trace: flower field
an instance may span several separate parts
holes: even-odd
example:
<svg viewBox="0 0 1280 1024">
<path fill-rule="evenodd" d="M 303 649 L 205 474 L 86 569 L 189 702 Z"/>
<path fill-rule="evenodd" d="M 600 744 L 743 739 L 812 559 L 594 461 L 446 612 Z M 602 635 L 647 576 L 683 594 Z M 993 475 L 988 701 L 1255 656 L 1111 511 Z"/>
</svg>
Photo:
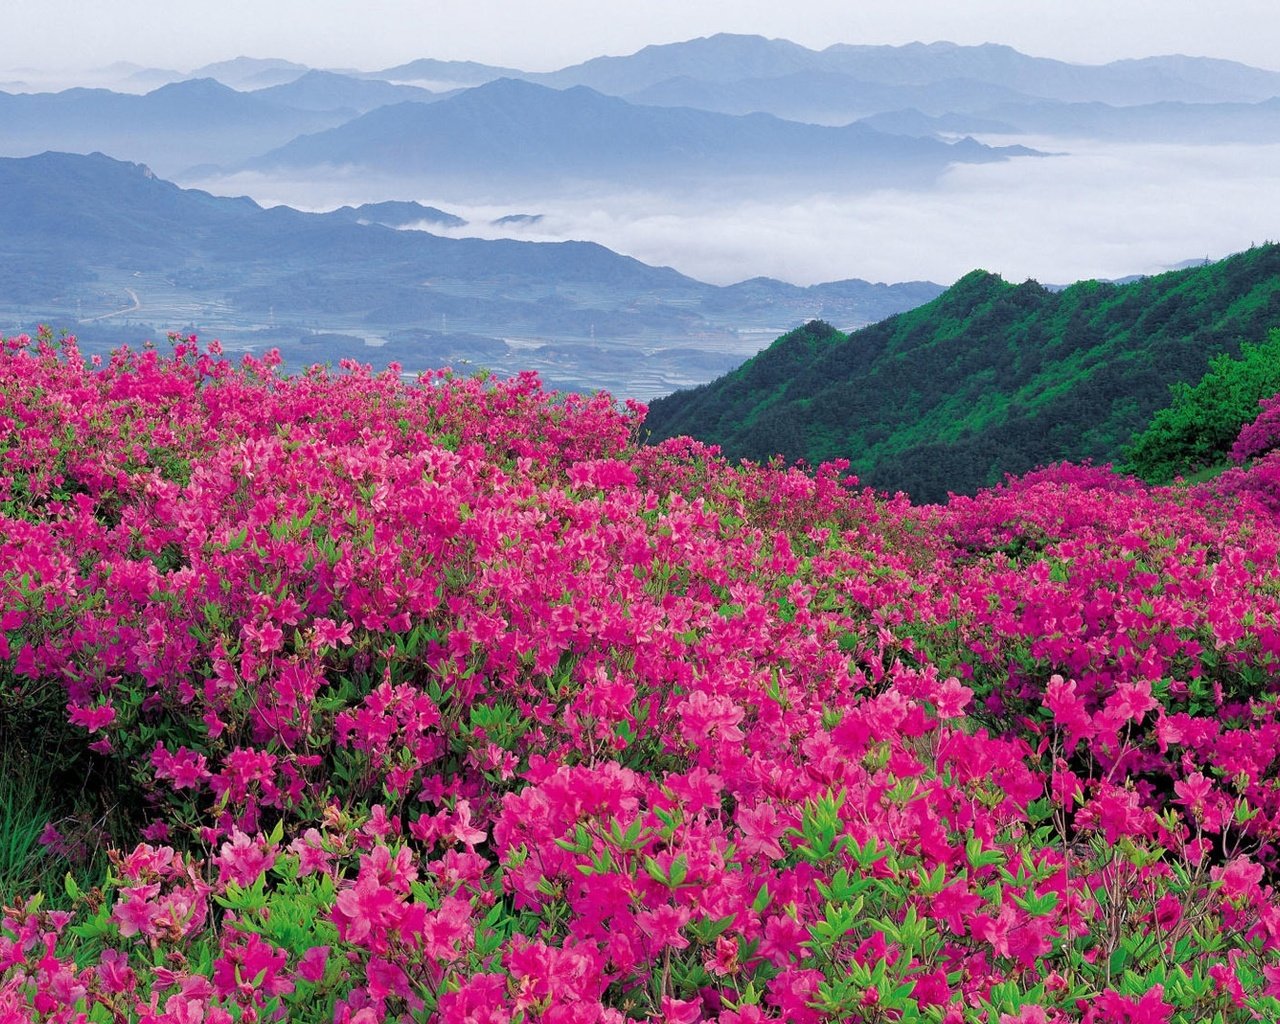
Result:
<svg viewBox="0 0 1280 1024">
<path fill-rule="evenodd" d="M 1256 458 L 1206 485 L 1153 488 L 1099 468 L 1056 466 L 945 506 L 919 506 L 860 488 L 836 463 L 816 470 L 730 463 L 688 438 L 638 446 L 642 407 L 543 392 L 532 374 L 501 382 L 439 373 L 412 385 L 354 364 L 285 378 L 270 355 L 233 364 L 193 338 L 93 365 L 68 342 L 19 337 L 0 352 L 0 740 L 29 760 L 59 750 L 33 768 L 102 813 L 56 821 L 43 839 L 67 884 L 13 901 L 0 924 L 0 1020 L 219 1023 L 232 1021 L 739 1024 L 780 1021 L 1186 1024 L 1280 1020 L 1280 471 L 1257 423 L 1239 450 Z M 96 877 L 76 882 L 78 850 L 112 847 Z"/>
</svg>

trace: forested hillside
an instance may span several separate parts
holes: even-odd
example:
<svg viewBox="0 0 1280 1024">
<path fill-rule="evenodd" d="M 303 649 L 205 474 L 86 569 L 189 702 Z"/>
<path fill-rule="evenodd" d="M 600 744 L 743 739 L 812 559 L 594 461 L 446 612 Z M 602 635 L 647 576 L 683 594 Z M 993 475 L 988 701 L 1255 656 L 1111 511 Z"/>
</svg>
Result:
<svg viewBox="0 0 1280 1024">
<path fill-rule="evenodd" d="M 1280 246 L 1268 244 L 1211 264 L 1116 285 L 1087 280 L 1055 293 L 1030 280 L 1015 286 L 990 273 L 974 270 L 933 302 L 848 335 L 818 320 L 780 338 L 769 348 L 718 381 L 653 402 L 647 422 L 651 440 L 686 434 L 720 445 L 729 457 L 806 459 L 813 463 L 846 457 L 862 480 L 878 488 L 906 491 L 919 501 L 942 501 L 949 492 L 970 493 L 1009 474 L 1060 460 L 1118 460 L 1134 435 L 1170 400 L 1170 385 L 1199 381 L 1216 354 L 1239 354 L 1243 342 L 1261 342 L 1280 320 Z"/>
<path fill-rule="evenodd" d="M 1147 428 L 1137 435 L 1125 451 L 1125 468 L 1154 483 L 1169 483 L 1175 476 L 1217 471 L 1229 461 L 1240 461 L 1236 444 L 1241 428 L 1259 415 L 1260 404 L 1280 392 L 1280 329 L 1273 329 L 1263 344 L 1244 343 L 1239 359 L 1223 353 L 1211 360 L 1209 371 L 1195 385 L 1174 384 L 1169 405 L 1157 411 Z"/>
</svg>

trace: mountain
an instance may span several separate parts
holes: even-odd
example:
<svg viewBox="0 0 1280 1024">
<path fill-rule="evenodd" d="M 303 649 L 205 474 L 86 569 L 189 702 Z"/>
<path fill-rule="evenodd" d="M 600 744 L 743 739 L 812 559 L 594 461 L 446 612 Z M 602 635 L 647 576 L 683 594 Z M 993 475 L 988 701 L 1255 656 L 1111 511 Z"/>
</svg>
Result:
<svg viewBox="0 0 1280 1024">
<path fill-rule="evenodd" d="M 917 124 L 921 129 L 929 122 L 936 129 L 978 134 L 988 130 L 987 124 L 1003 125 L 1005 131 L 1064 137 L 1081 137 L 1126 142 L 1186 143 L 1200 145 L 1244 144 L 1258 145 L 1280 141 L 1280 97 L 1253 103 L 1187 103 L 1174 101 L 1118 107 L 1102 103 L 1062 103 L 1046 101 L 1015 104 L 998 104 L 972 115 L 960 114 Z M 888 120 L 900 118 L 900 114 L 869 117 L 864 123 L 882 130 L 893 130 Z"/>
<path fill-rule="evenodd" d="M 467 62 L 425 59 L 371 73 L 369 77 L 450 87 L 475 86 L 501 78 L 519 78 L 561 90 L 578 86 L 652 105 L 692 106 L 727 113 L 771 112 L 781 117 L 808 120 L 814 111 L 826 109 L 824 124 L 852 109 L 846 120 L 910 106 L 930 114 L 972 110 L 974 102 L 992 103 L 1022 97 L 1070 103 L 1104 102 L 1114 105 L 1139 105 L 1166 101 L 1192 103 L 1254 103 L 1280 95 L 1280 73 L 1214 58 L 1171 55 L 1087 65 L 1031 56 L 999 44 L 961 45 L 944 41 L 896 46 L 837 44 L 819 51 L 782 39 L 723 33 L 674 43 L 647 46 L 629 55 L 598 57 L 551 72 L 536 73 Z M 834 89 L 839 98 L 822 96 L 822 88 Z"/>
<path fill-rule="evenodd" d="M 712 82 L 730 82 L 752 78 L 771 78 L 809 70 L 830 70 L 819 53 L 789 41 L 752 35 L 723 33 L 671 44 L 649 45 L 627 56 L 601 56 L 554 72 L 528 75 L 529 79 L 558 89 L 581 85 L 612 95 L 632 94 L 672 78 L 689 77 Z"/>
<path fill-rule="evenodd" d="M 1000 103 L 1033 102 L 1033 98 L 1004 87 L 970 79 L 947 79 L 921 84 L 888 84 L 864 80 L 834 71 L 807 70 L 774 77 L 747 78 L 729 81 L 713 81 L 693 76 L 670 78 L 624 96 L 633 103 L 660 106 L 685 106 L 731 114 L 763 112 L 790 120 L 832 125 L 839 125 L 887 111 L 910 108 L 934 115 L 985 110 Z"/>
<path fill-rule="evenodd" d="M 930 115 L 914 108 L 908 108 L 875 114 L 861 119 L 859 123 L 886 133 L 922 137 L 982 134 L 986 133 L 1005 134 L 1018 134 L 1024 130 L 1012 123 L 974 114 L 954 113 Z"/>
<path fill-rule="evenodd" d="M 86 248 L 86 258 L 100 262 L 121 261 L 154 269 L 191 254 L 206 259 L 262 264 L 304 258 L 313 266 L 350 267 L 354 258 L 391 260 L 409 280 L 513 276 L 535 278 L 550 284 L 606 280 L 620 287 L 695 291 L 706 287 L 667 268 L 653 268 L 589 242 L 541 243 L 445 239 L 425 233 L 396 231 L 327 214 L 310 214 L 284 207 L 263 208 L 247 198 L 231 199 L 182 188 L 158 178 L 145 167 L 104 157 L 49 153 L 26 160 L 0 160 L 0 234 L 8 245 Z"/>
<path fill-rule="evenodd" d="M 0 319 L 22 330 L 41 322 L 74 329 L 87 345 L 112 345 L 187 325 L 237 346 L 279 346 L 292 366 L 351 357 L 425 370 L 452 352 L 506 374 L 536 368 L 559 386 L 645 397 L 704 380 L 729 368 L 757 347 L 754 331 L 799 323 L 819 307 L 842 319 L 863 321 L 922 302 L 930 285 L 890 286 L 851 281 L 808 290 L 768 281 L 751 284 L 759 302 L 755 313 L 738 310 L 734 293 L 613 252 L 594 243 L 459 239 L 384 227 L 450 216 L 420 203 L 386 203 L 316 214 L 179 188 L 140 166 L 105 157 L 47 153 L 34 158 L 0 160 Z"/>
<path fill-rule="evenodd" d="M 103 151 L 118 157 L 146 163 L 163 174 L 175 173 L 194 164 L 245 159 L 303 133 L 331 127 L 346 120 L 351 114 L 293 109 L 232 89 L 208 77 L 162 86 L 143 95 L 123 94 L 101 89 L 71 89 L 56 93 L 0 94 L 0 156 L 30 156 L 49 149 L 84 152 Z"/>
<path fill-rule="evenodd" d="M 1008 46 L 988 43 L 972 47 L 939 41 L 931 44 L 915 43 L 897 47 L 836 44 L 821 52 L 827 67 L 862 78 L 888 83 L 919 84 L 948 79 L 969 79 L 997 85 L 1032 96 L 1066 102 L 1106 102 L 1117 106 L 1164 101 L 1199 102 L 1258 101 L 1280 93 L 1280 73 L 1222 60 L 1177 55 L 1118 61 L 1100 65 L 1077 64 L 1026 55 Z"/>
<path fill-rule="evenodd" d="M 331 216 L 340 217 L 362 223 L 377 224 L 389 227 L 400 228 L 425 223 L 447 228 L 462 227 L 468 223 L 465 219 L 436 208 L 411 201 L 388 201 L 377 203 L 369 203 L 356 207 L 346 206 L 331 212 Z"/>
<path fill-rule="evenodd" d="M 211 78 L 237 89 L 258 89 L 282 84 L 296 80 L 310 70 L 306 65 L 275 58 L 251 58 L 242 56 L 233 59 L 204 65 L 190 73 L 190 78 Z"/>
<path fill-rule="evenodd" d="M 815 463 L 843 456 L 863 481 L 879 488 L 908 491 L 918 500 L 939 501 L 1055 460 L 1116 460 L 1133 433 L 1168 401 L 1170 384 L 1199 380 L 1213 355 L 1238 352 L 1243 340 L 1261 341 L 1280 318 L 1280 245 L 1266 245 L 1211 264 L 1114 285 L 1090 280 L 1053 293 L 1031 280 L 1016 286 L 984 271 L 973 271 L 932 302 L 847 335 L 817 320 L 785 337 L 715 382 L 653 402 L 647 423 L 654 439 L 686 434 L 720 445 L 730 457 L 767 458 L 777 453 Z"/>
<path fill-rule="evenodd" d="M 447 61 L 426 58 L 374 72 L 367 73 L 366 77 L 399 83 L 424 84 L 436 91 L 447 89 L 472 87 L 502 78 L 514 78 L 525 77 L 526 73 L 516 69 L 482 64 L 470 61 Z"/>
<path fill-rule="evenodd" d="M 339 127 L 297 139 L 245 165 L 255 171 L 350 166 L 393 176 L 414 176 L 474 192 L 500 184 L 506 189 L 575 190 L 588 181 L 647 188 L 662 183 L 693 184 L 759 177 L 812 188 L 813 184 L 922 183 L 932 181 L 951 164 L 999 161 L 1032 152 L 1021 148 L 996 149 L 966 139 L 958 144 L 888 135 L 860 125 L 835 128 L 795 123 L 762 114 L 739 117 L 683 108 L 642 107 L 579 86 L 562 91 L 513 79 L 501 79 L 432 104 L 405 103 L 379 108 Z"/>
<path fill-rule="evenodd" d="M 318 111 L 349 111 L 363 113 L 381 106 L 408 101 L 429 102 L 438 99 L 436 94 L 424 89 L 318 70 L 311 70 L 287 83 L 257 90 L 252 93 L 254 97 L 294 109 Z"/>
<path fill-rule="evenodd" d="M 175 70 L 165 69 L 144 68 L 129 75 L 117 83 L 111 83 L 116 91 L 122 91 L 134 93 L 151 91 L 161 86 L 186 80 L 189 76 Z"/>
<path fill-rule="evenodd" d="M 994 44 L 963 46 L 951 42 L 913 43 L 901 46 L 836 44 L 818 52 L 784 40 L 729 34 L 722 34 L 682 42 L 646 47 L 631 55 L 602 57 L 546 74 L 526 75 L 530 80 L 560 88 L 581 84 L 614 95 L 634 95 L 672 79 L 685 78 L 714 83 L 730 83 L 750 79 L 774 79 L 806 72 L 832 73 L 883 86 L 919 86 L 950 81 L 982 83 L 1034 97 L 1069 102 L 1105 102 L 1120 106 L 1164 101 L 1199 102 L 1257 102 L 1280 94 L 1280 73 L 1222 60 L 1170 55 L 1090 66 L 1025 55 L 1010 47 Z"/>
<path fill-rule="evenodd" d="M 933 282 L 917 281 L 888 284 L 874 284 L 858 279 L 823 283 L 805 287 L 797 286 L 766 277 L 758 277 L 721 288 L 716 294 L 704 301 L 703 308 L 735 314 L 744 319 L 754 318 L 781 305 L 805 309 L 810 317 L 839 319 L 838 310 L 852 303 L 869 319 L 878 320 L 900 311 L 905 301 L 910 309 L 936 298 L 944 289 Z"/>
</svg>

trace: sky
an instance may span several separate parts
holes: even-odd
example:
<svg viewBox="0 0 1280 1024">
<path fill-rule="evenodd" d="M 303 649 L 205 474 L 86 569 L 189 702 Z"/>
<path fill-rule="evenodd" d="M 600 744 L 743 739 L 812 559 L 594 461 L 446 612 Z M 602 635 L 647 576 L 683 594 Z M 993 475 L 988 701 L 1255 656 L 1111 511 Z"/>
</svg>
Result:
<svg viewBox="0 0 1280 1024">
<path fill-rule="evenodd" d="M 1272 0 L 792 0 L 443 0 L 109 0 L 0 0 L 1 66 L 52 71 L 95 67 L 121 60 L 184 71 L 233 56 L 280 57 L 316 66 L 374 70 L 417 58 L 470 59 L 529 70 L 549 70 L 605 53 L 626 54 L 652 43 L 671 42 L 725 31 L 785 38 L 817 49 L 836 42 L 901 44 L 912 41 L 1000 42 L 1032 54 L 1083 63 L 1170 53 L 1220 57 L 1280 70 L 1280 4 Z"/>
</svg>

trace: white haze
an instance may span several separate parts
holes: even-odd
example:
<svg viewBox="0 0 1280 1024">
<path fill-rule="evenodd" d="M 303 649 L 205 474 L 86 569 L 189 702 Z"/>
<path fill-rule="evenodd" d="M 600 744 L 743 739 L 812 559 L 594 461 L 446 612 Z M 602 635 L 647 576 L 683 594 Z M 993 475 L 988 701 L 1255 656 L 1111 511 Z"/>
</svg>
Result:
<svg viewBox="0 0 1280 1024">
<path fill-rule="evenodd" d="M 466 228 L 433 231 L 454 237 L 517 238 L 534 241 L 591 240 L 651 264 L 670 266 L 700 280 L 725 284 L 761 275 L 803 285 L 854 277 L 888 282 L 927 279 L 946 284 L 978 266 L 1017 281 L 1032 277 L 1047 284 L 1157 272 L 1187 259 L 1216 258 L 1280 236 L 1280 145 L 1228 146 L 1117 145 L 1022 138 L 983 140 L 997 143 L 1016 141 L 1065 154 L 986 165 L 957 165 L 932 190 L 816 195 L 802 201 L 694 201 L 654 192 L 478 206 L 347 176 L 317 181 L 290 181 L 245 175 L 192 183 L 222 194 L 246 193 L 268 206 L 279 202 L 312 210 L 386 199 L 415 199 L 468 219 Z M 537 224 L 496 226 L 490 222 L 508 214 L 542 214 Z"/>
</svg>

